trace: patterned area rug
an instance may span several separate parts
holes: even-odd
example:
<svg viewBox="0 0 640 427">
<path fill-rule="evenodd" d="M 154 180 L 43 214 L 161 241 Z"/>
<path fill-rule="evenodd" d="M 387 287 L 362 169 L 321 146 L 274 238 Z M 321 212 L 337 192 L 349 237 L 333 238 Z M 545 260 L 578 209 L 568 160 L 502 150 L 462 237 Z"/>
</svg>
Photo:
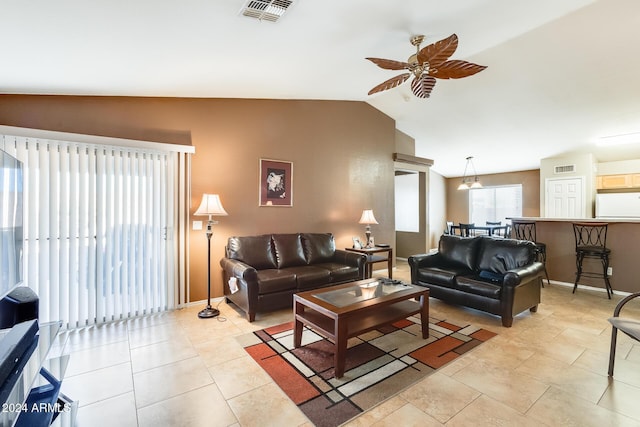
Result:
<svg viewBox="0 0 640 427">
<path fill-rule="evenodd" d="M 245 349 L 317 427 L 337 426 L 369 409 L 399 392 L 492 337 L 495 333 L 469 325 L 460 325 L 455 322 L 430 318 L 430 337 L 426 340 L 421 338 L 420 318 L 411 317 L 380 328 L 349 340 L 344 376 L 339 379 L 334 378 L 333 359 L 334 345 L 320 335 L 305 327 L 300 348 L 293 349 L 293 322 L 264 329 L 238 338 Z"/>
</svg>

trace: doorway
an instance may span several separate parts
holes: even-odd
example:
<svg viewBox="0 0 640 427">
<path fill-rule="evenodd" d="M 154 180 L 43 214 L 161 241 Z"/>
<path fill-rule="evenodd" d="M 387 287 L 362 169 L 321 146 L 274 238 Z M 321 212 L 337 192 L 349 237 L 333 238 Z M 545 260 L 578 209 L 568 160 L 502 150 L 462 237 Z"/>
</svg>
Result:
<svg viewBox="0 0 640 427">
<path fill-rule="evenodd" d="M 545 216 L 549 218 L 585 218 L 584 193 L 584 177 L 573 177 L 571 178 L 555 178 L 546 180 L 546 189 Z"/>
<path fill-rule="evenodd" d="M 395 207 L 396 229 L 396 257 L 405 259 L 412 255 L 427 252 L 428 229 L 427 224 L 427 194 L 428 190 L 427 174 L 423 171 L 414 170 L 403 168 L 395 168 Z"/>
</svg>

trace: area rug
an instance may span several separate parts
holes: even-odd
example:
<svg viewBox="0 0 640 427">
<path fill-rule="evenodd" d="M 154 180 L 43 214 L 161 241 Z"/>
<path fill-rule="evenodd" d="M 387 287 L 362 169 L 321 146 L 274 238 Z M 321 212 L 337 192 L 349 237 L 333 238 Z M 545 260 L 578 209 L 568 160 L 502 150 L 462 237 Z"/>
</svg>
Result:
<svg viewBox="0 0 640 427">
<path fill-rule="evenodd" d="M 335 379 L 333 361 L 334 345 L 320 335 L 305 327 L 300 348 L 293 348 L 293 321 L 237 337 L 248 354 L 272 377 L 274 381 L 317 427 L 334 427 L 343 423 L 394 395 L 492 337 L 495 333 L 470 325 L 462 325 L 457 322 L 430 318 L 430 338 L 422 339 L 419 317 L 411 317 L 364 334 L 349 340 L 345 366 L 345 375 L 339 379 Z"/>
</svg>

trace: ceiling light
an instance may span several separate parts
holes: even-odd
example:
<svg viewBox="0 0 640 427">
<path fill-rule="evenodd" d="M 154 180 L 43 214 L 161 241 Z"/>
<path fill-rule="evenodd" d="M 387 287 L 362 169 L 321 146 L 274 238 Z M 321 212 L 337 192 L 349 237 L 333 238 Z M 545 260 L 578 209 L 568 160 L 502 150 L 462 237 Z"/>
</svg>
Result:
<svg viewBox="0 0 640 427">
<path fill-rule="evenodd" d="M 475 167 L 472 160 L 473 159 L 472 155 L 466 158 L 466 163 L 462 180 L 461 184 L 458 186 L 458 190 L 464 190 L 482 188 L 482 184 L 480 183 L 479 178 L 476 172 Z M 467 172 L 470 165 L 473 172 L 473 179 L 471 176 L 467 176 Z"/>
<path fill-rule="evenodd" d="M 631 144 L 640 143 L 640 132 L 635 132 L 633 133 L 623 134 L 601 137 L 595 143 L 600 146 L 609 146 Z"/>
</svg>

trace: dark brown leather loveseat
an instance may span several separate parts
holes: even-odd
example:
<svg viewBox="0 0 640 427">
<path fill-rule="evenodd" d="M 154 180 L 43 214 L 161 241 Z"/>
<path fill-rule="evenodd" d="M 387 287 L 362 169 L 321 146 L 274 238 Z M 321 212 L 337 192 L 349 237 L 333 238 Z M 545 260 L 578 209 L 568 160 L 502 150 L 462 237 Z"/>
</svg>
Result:
<svg viewBox="0 0 640 427">
<path fill-rule="evenodd" d="M 444 235 L 440 238 L 438 251 L 430 254 L 416 255 L 409 257 L 412 283 L 428 287 L 430 291 L 430 296 L 450 303 L 469 307 L 501 316 L 503 326 L 511 327 L 514 316 L 527 309 L 535 313 L 541 297 L 541 280 L 544 270 L 543 264 L 535 261 L 535 246 L 532 242 L 512 239 L 495 238 L 484 236 L 470 238 L 451 235 Z"/>
<path fill-rule="evenodd" d="M 225 297 L 246 312 L 249 322 L 255 321 L 256 312 L 265 312 L 292 306 L 294 293 L 356 280 L 364 279 L 366 257 L 361 254 L 336 249 L 334 237 L 331 233 L 298 233 L 294 234 L 274 234 L 240 237 L 229 237 L 225 256 L 220 262 L 224 272 L 224 281 Z M 231 292 L 229 280 L 234 277 L 238 288 L 236 293 Z"/>
</svg>

